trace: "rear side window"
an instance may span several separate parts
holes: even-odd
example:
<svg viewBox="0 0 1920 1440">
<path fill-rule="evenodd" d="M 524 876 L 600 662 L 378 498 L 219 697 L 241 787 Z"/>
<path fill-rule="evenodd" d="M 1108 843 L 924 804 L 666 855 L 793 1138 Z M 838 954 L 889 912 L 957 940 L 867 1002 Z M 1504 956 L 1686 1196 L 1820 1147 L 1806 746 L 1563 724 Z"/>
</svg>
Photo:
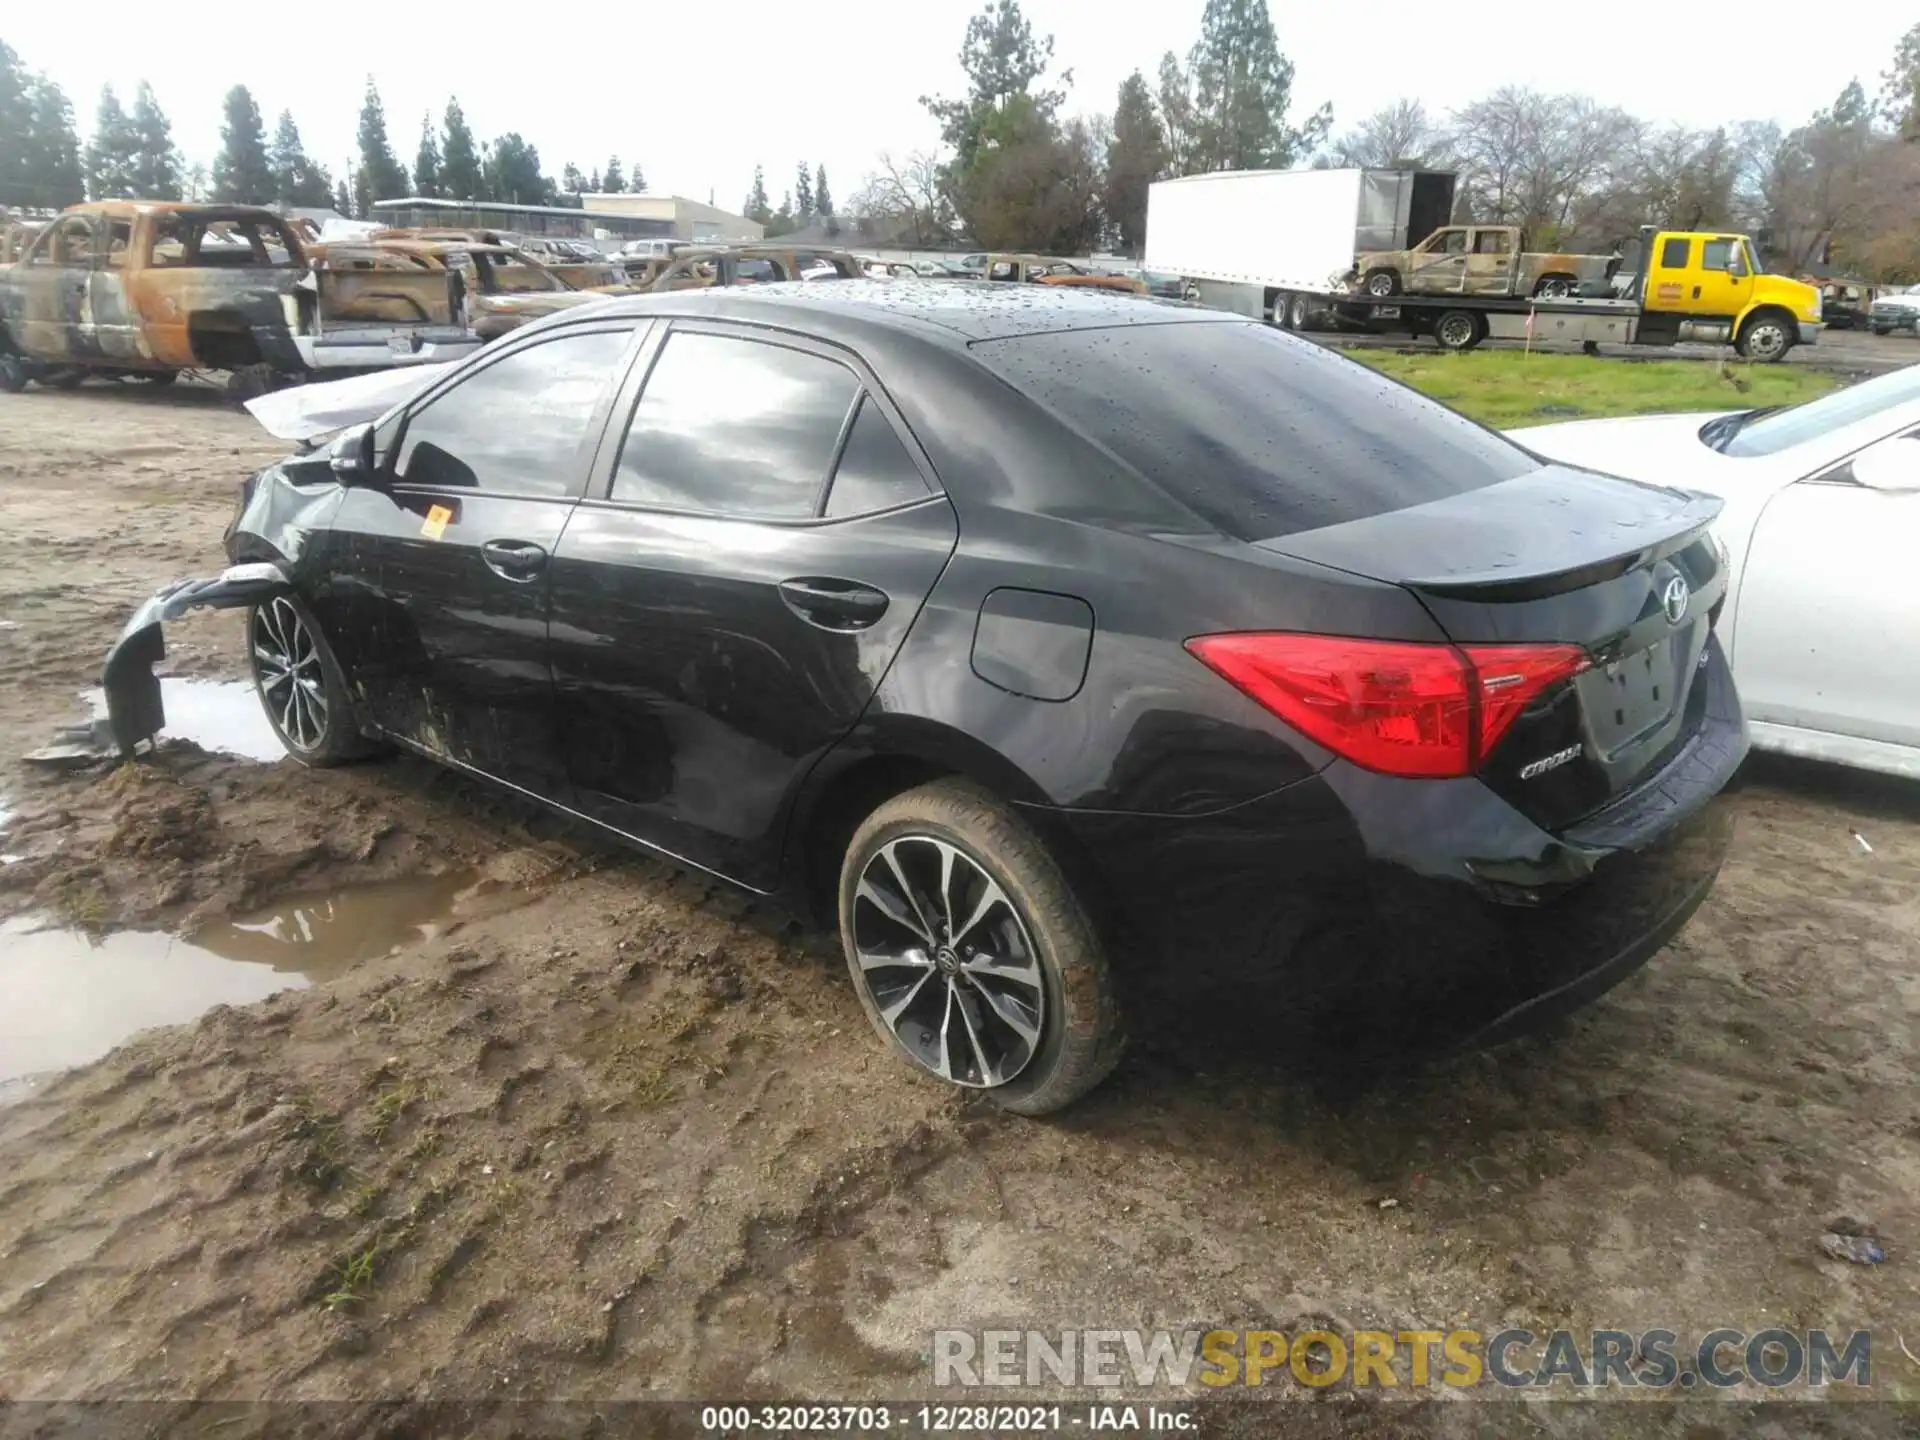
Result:
<svg viewBox="0 0 1920 1440">
<path fill-rule="evenodd" d="M 652 369 L 630 423 L 613 480 L 611 499 L 632 504 L 741 517 L 796 518 L 813 517 L 859 384 L 849 369 L 822 356 L 778 345 L 725 336 L 680 332 L 671 335 Z"/>
<path fill-rule="evenodd" d="M 1688 264 L 1691 241 L 1685 238 L 1669 238 L 1662 243 L 1660 264 L 1663 269 L 1685 269 Z"/>
<path fill-rule="evenodd" d="M 396 466 L 396 476 L 402 483 L 557 498 L 573 495 L 585 468 L 580 454 L 602 394 L 620 378 L 620 361 L 632 337 L 629 331 L 569 335 L 525 348 L 467 376 L 408 417 Z"/>
<path fill-rule="evenodd" d="M 890 508 L 925 498 L 930 491 L 899 437 L 878 405 L 870 398 L 862 401 L 833 479 L 825 513 L 828 518 L 841 518 Z"/>
<path fill-rule="evenodd" d="M 1053 332 L 975 343 L 973 353 L 1010 383 L 1229 537 L 1253 541 L 1321 528 L 1446 498 L 1516 477 L 1538 467 L 1528 454 L 1497 435 L 1353 361 L 1262 325 L 1210 321 Z"/>
</svg>

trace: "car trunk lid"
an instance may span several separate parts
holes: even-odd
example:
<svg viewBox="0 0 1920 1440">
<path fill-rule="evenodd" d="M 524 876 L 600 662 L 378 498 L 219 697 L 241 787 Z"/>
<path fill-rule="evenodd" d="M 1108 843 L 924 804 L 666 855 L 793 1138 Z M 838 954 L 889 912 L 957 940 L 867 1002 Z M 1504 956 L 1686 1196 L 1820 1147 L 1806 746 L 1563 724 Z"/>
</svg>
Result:
<svg viewBox="0 0 1920 1440">
<path fill-rule="evenodd" d="M 1727 578 L 1707 530 L 1721 503 L 1706 496 L 1551 465 L 1515 479 L 1425 504 L 1261 542 L 1269 550 L 1408 588 L 1456 645 L 1575 643 L 1590 657 L 1587 669 L 1535 697 L 1479 767 L 1481 778 L 1537 823 L 1554 830 L 1570 825 L 1636 788 L 1679 750 L 1703 722 L 1705 693 L 1699 681 Z"/>
</svg>

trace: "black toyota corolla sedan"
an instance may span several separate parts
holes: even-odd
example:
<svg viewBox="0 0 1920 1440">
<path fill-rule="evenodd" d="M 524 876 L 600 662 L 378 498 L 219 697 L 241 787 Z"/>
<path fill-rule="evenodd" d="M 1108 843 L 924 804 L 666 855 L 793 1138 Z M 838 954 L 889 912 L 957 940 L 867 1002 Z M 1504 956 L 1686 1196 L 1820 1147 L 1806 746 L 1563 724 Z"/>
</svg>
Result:
<svg viewBox="0 0 1920 1440">
<path fill-rule="evenodd" d="M 1054 289 L 854 282 L 614 299 L 527 327 L 453 368 L 382 418 L 253 477 L 227 539 L 233 570 L 170 588 L 138 615 L 107 665 L 114 724 L 124 745 L 158 730 L 158 622 L 196 604 L 243 606 L 259 696 L 292 756 L 321 766 L 396 744 L 497 782 L 637 844 L 836 920 L 855 988 L 877 1032 L 910 1063 L 1028 1114 L 1065 1106 L 1116 1063 L 1132 966 L 1177 985 L 1210 973 L 1274 1003 L 1324 1004 L 1330 992 L 1417 1026 L 1443 1003 L 1486 1042 L 1602 992 L 1664 945 L 1703 900 L 1726 850 L 1722 788 L 1746 750 L 1743 719 L 1713 627 L 1726 582 L 1708 498 L 1549 465 L 1488 430 L 1346 359 L 1269 327 L 1177 304 Z"/>
</svg>

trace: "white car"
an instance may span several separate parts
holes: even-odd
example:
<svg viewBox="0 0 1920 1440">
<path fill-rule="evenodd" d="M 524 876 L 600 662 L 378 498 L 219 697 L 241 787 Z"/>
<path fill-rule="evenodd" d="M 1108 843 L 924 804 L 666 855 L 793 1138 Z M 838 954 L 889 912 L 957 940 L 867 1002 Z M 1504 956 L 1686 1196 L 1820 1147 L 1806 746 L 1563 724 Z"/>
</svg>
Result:
<svg viewBox="0 0 1920 1440">
<path fill-rule="evenodd" d="M 1920 779 L 1920 366 L 1911 366 L 1794 407 L 1563 423 L 1510 431 L 1509 437 L 1544 458 L 1643 481 L 1707 492 L 1726 501 L 1713 529 L 1729 551 L 1731 576 L 1717 631 L 1730 658 L 1756 747 Z"/>
</svg>

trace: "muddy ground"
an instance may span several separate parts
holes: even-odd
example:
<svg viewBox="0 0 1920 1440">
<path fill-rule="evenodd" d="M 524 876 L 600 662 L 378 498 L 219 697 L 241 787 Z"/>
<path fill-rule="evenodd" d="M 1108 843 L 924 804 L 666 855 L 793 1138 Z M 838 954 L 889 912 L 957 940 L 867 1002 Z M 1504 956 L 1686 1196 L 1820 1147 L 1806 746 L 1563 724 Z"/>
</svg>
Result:
<svg viewBox="0 0 1920 1440">
<path fill-rule="evenodd" d="M 1734 856 L 1707 908 L 1647 970 L 1548 1035 L 1369 1086 L 1214 1041 L 1203 1021 L 1134 1024 L 1134 1048 L 1110 1083 L 1062 1118 L 1016 1120 L 915 1078 L 870 1035 L 831 940 L 730 892 L 627 853 L 411 759 L 320 773 L 220 756 L 178 740 L 134 766 L 49 776 L 19 762 L 71 716 L 126 613 L 163 580 L 212 567 L 237 480 L 280 448 L 211 392 L 188 386 L 0 396 L 0 799 L 18 812 L 0 845 L 0 913 L 89 930 L 187 931 L 294 898 L 409 877 L 471 877 L 444 923 L 315 987 L 140 1036 L 84 1069 L 17 1089 L 0 1116 L 0 1398 L 910 1397 L 931 1393 L 926 1351 L 935 1327 L 1620 1328 L 1874 1328 L 1872 1396 L 1920 1397 L 1920 1266 L 1920 789 L 1806 766 L 1753 767 Z M 170 632 L 174 674 L 242 676 L 239 621 L 203 613 Z M 1882 1239 L 1888 1260 L 1872 1267 L 1827 1258 L 1817 1240 L 1841 1216 Z M 1529 1407 L 1555 1433 L 1617 1433 L 1622 1411 Z M 1488 1411 L 1441 1404 L 1421 1425 L 1469 1434 Z M 1827 1408 L 1824 1429 L 1891 1424 L 1875 1407 Z M 1313 1410 L 1368 1414 L 1354 1434 L 1400 1421 L 1336 1393 Z M 1813 1413 L 1799 1406 L 1767 1428 L 1804 1434 Z M 1687 1435 L 1758 1433 L 1709 1419 Z"/>
</svg>

